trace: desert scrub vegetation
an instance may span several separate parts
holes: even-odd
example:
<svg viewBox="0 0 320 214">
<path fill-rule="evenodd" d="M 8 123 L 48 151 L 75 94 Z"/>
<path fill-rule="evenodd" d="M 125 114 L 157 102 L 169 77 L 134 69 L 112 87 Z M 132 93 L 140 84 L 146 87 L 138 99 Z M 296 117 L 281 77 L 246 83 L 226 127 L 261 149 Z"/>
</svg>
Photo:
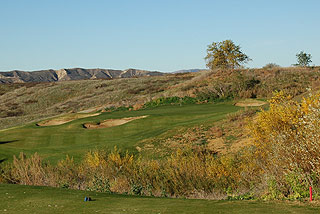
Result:
<svg viewBox="0 0 320 214">
<path fill-rule="evenodd" d="M 151 95 L 150 100 L 140 106 L 140 108 L 145 108 L 154 107 L 162 105 L 177 105 L 210 102 L 218 102 L 236 99 L 255 98 L 265 99 L 270 97 L 275 90 L 280 90 L 293 96 L 297 96 L 306 92 L 306 88 L 312 86 L 316 88 L 319 87 L 319 70 L 308 68 L 287 68 L 274 67 L 263 69 L 235 70 L 213 70 L 203 71 L 197 74 L 192 74 L 194 77 L 179 84 L 171 86 L 171 87 L 153 97 Z"/>
<path fill-rule="evenodd" d="M 306 92 L 306 88 L 313 86 L 319 87 L 319 83 L 318 85 L 320 75 L 319 68 L 309 68 L 297 67 L 289 68 L 273 67 L 275 68 L 261 69 L 234 69 L 230 70 L 226 69 L 219 69 L 200 72 L 193 78 L 177 85 L 171 88 L 168 94 L 181 97 L 186 96 L 211 100 L 239 99 L 248 98 L 271 98 L 273 91 L 280 90 L 293 96 L 296 96 Z"/>
</svg>

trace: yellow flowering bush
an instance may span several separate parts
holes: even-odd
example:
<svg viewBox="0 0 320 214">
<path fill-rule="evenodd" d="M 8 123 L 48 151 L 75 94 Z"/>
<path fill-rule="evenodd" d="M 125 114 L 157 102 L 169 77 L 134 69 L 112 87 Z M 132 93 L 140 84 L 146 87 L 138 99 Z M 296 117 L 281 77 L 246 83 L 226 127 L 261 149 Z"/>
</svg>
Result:
<svg viewBox="0 0 320 214">
<path fill-rule="evenodd" d="M 261 167 L 268 176 L 272 177 L 280 182 L 284 182 L 288 183 L 288 178 L 296 177 L 307 186 L 315 184 L 316 180 L 314 175 L 319 174 L 320 170 L 320 93 L 310 94 L 299 102 L 294 100 L 291 96 L 287 96 L 282 92 L 276 92 L 270 102 L 270 109 L 265 111 L 260 112 L 257 116 L 256 121 L 250 125 L 251 134 L 255 140 L 255 155 Z M 296 173 L 298 176 L 292 176 L 292 173 Z M 289 185 L 291 190 L 295 187 Z M 289 184 L 282 184 L 282 186 Z M 289 183 L 294 183 L 290 181 Z"/>
</svg>

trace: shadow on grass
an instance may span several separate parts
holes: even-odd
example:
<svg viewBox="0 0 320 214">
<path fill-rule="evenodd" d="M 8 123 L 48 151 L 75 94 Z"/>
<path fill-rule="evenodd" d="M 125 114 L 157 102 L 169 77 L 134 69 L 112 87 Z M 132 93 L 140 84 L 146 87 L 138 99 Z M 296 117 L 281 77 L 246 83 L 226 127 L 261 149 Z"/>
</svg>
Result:
<svg viewBox="0 0 320 214">
<path fill-rule="evenodd" d="M 3 162 L 9 160 L 6 158 L 4 159 L 0 159 L 0 164 Z"/>
<path fill-rule="evenodd" d="M 5 144 L 12 143 L 17 141 L 19 140 L 13 140 L 9 141 L 0 141 L 0 146 L 1 144 Z"/>
</svg>

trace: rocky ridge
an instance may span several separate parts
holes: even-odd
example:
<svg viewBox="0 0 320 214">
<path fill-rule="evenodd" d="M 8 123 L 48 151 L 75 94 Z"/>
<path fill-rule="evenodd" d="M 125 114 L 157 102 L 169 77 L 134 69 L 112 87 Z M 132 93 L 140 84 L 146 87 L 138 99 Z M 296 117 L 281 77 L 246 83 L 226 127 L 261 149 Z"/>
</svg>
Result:
<svg viewBox="0 0 320 214">
<path fill-rule="evenodd" d="M 0 72 L 0 83 L 14 83 L 37 82 L 54 82 L 72 80 L 97 79 L 104 79 L 125 78 L 147 76 L 160 76 L 165 74 L 160 72 L 154 71 L 150 71 L 134 69 L 121 70 L 105 69 L 95 68 L 97 69 L 72 68 L 71 69 L 67 69 L 53 70 L 53 69 L 29 72 L 16 70 L 7 72 Z"/>
</svg>

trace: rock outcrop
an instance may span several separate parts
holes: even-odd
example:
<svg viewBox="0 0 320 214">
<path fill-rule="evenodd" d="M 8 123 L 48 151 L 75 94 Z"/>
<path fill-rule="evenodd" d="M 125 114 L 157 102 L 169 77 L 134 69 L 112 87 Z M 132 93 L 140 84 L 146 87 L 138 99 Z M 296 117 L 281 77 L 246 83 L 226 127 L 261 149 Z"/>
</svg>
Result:
<svg viewBox="0 0 320 214">
<path fill-rule="evenodd" d="M 150 71 L 134 69 L 121 70 L 105 69 L 91 69 L 75 68 L 71 68 L 73 69 L 47 70 L 36 71 L 30 72 L 20 71 L 16 70 L 8 72 L 0 72 L 0 83 L 13 83 L 36 82 L 52 82 L 72 80 L 97 79 L 104 79 L 125 78 L 147 76 L 160 76 L 165 74 L 163 73 L 154 71 Z"/>
</svg>

